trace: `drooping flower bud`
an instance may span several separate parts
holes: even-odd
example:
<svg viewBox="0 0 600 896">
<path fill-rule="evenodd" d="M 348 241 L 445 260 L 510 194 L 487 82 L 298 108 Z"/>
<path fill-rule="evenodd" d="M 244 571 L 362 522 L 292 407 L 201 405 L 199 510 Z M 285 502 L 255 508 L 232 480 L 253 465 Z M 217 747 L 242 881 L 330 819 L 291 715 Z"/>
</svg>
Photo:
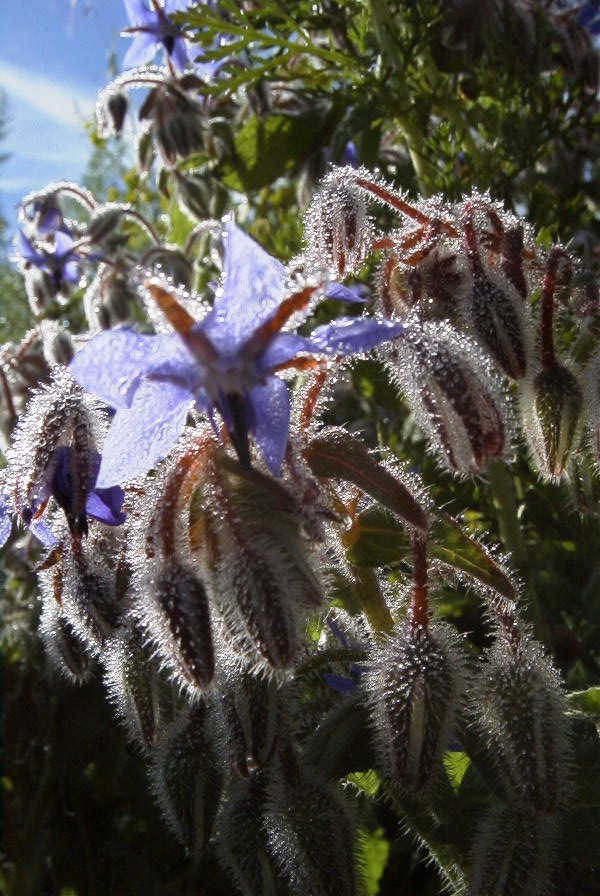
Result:
<svg viewBox="0 0 600 896">
<path fill-rule="evenodd" d="M 457 634 L 452 628 L 438 621 L 429 625 L 417 624 L 409 617 L 397 625 L 390 637 L 374 645 L 365 678 L 371 717 L 375 732 L 379 758 L 382 768 L 396 785 L 412 793 L 419 794 L 426 790 L 440 762 L 462 693 L 464 677 L 464 663 Z"/>
<path fill-rule="evenodd" d="M 355 877 L 353 856 L 354 836 L 351 814 L 341 794 L 329 783 L 320 781 L 305 771 L 295 759 L 291 749 L 284 745 L 276 759 L 280 769 L 275 768 L 269 780 L 268 797 L 263 823 L 268 834 L 269 851 L 282 875 L 288 882 L 292 893 L 297 895 L 310 893 L 314 896 L 356 896 L 358 891 Z"/>
<path fill-rule="evenodd" d="M 521 407 L 523 426 L 535 465 L 542 476 L 551 479 L 559 479 L 565 470 L 571 448 L 575 444 L 583 409 L 583 389 L 575 375 L 564 365 L 556 361 L 535 374 L 532 379 L 525 381 L 522 388 Z"/>
<path fill-rule="evenodd" d="M 265 807 L 265 795 L 266 773 L 260 773 L 240 781 L 231 779 L 227 791 L 227 798 L 219 815 L 216 845 L 220 861 L 239 892 L 246 894 L 264 894 L 268 896 L 276 896 L 280 891 L 278 884 L 281 875 L 269 855 L 267 835 L 263 822 Z"/>
<path fill-rule="evenodd" d="M 314 266 L 330 268 L 335 276 L 341 277 L 358 271 L 369 250 L 372 233 L 372 228 L 367 212 L 366 200 L 363 192 L 357 188 L 354 182 L 353 168 L 343 167 L 335 169 L 326 177 L 308 209 L 305 218 L 306 255 Z"/>
<path fill-rule="evenodd" d="M 282 719 L 281 695 L 276 683 L 266 678 L 235 670 L 229 679 L 221 688 L 221 696 L 218 706 L 223 737 L 223 747 L 225 755 L 229 754 L 229 763 L 234 773 L 239 777 L 246 778 L 260 771 L 270 760 L 273 755 L 280 731 Z"/>
<path fill-rule="evenodd" d="M 96 446 L 101 438 L 104 421 L 95 401 L 85 394 L 64 367 L 55 366 L 51 383 L 34 394 L 15 432 L 13 445 L 8 454 L 7 482 L 14 497 L 15 508 L 27 526 L 43 509 L 51 496 L 64 510 L 69 526 L 74 535 L 87 532 L 86 502 L 95 485 L 99 462 Z"/>
<path fill-rule="evenodd" d="M 104 99 L 104 108 L 103 112 L 105 117 L 110 123 L 112 131 L 117 135 L 121 133 L 128 108 L 128 99 L 125 93 L 119 90 L 115 90 L 107 93 Z"/>
<path fill-rule="evenodd" d="M 545 896 L 549 893 L 552 870 L 556 855 L 557 831 L 555 818 L 536 812 L 525 812 L 511 806 L 499 805 L 492 809 L 479 830 L 472 849 L 473 857 L 469 896 L 537 896 Z"/>
<path fill-rule="evenodd" d="M 207 593 L 201 578 L 191 565 L 171 559 L 160 571 L 154 583 L 154 599 L 158 612 L 154 617 L 150 634 L 163 658 L 182 680 L 194 689 L 206 688 L 211 682 L 214 672 L 214 655 L 210 613 Z"/>
<path fill-rule="evenodd" d="M 474 223 L 474 212 L 467 202 L 463 221 L 467 254 L 471 267 L 471 288 L 462 308 L 465 324 L 503 372 L 512 379 L 519 380 L 525 375 L 529 351 L 530 327 L 526 306 L 515 284 L 499 271 L 486 268 L 480 257 Z"/>
<path fill-rule="evenodd" d="M 91 656 L 84 642 L 71 625 L 65 613 L 53 594 L 45 594 L 42 600 L 42 609 L 39 626 L 39 631 L 48 655 L 54 666 L 74 683 L 81 684 L 85 682 L 91 674 L 92 668 Z"/>
<path fill-rule="evenodd" d="M 528 811 L 554 812 L 563 805 L 567 793 L 569 748 L 564 700 L 559 676 L 549 657 L 545 655 L 540 645 L 526 633 L 516 619 L 505 617 L 496 642 L 485 654 L 485 664 L 473 686 L 471 703 L 475 729 L 480 732 L 486 744 L 490 762 L 497 772 L 498 780 L 511 804 Z"/>
<path fill-rule="evenodd" d="M 195 548 L 211 584 L 211 596 L 222 617 L 233 643 L 245 654 L 250 648 L 270 666 L 279 669 L 289 668 L 300 650 L 306 618 L 321 606 L 322 592 L 319 580 L 310 560 L 307 542 L 302 537 L 295 501 L 278 483 L 254 471 L 246 471 L 234 461 L 223 456 L 210 465 L 195 507 L 192 522 L 195 533 Z M 265 517 L 264 508 L 268 504 L 270 513 Z"/>
<path fill-rule="evenodd" d="M 105 671 L 104 680 L 109 696 L 117 714 L 122 719 L 132 741 L 143 750 L 148 750 L 154 746 L 162 721 L 160 690 L 164 686 L 155 663 L 143 643 L 139 633 L 123 626 L 105 645 L 100 658 Z"/>
<path fill-rule="evenodd" d="M 468 338 L 459 334 L 447 323 L 420 323 L 415 317 L 407 321 L 406 331 L 385 352 L 386 364 L 410 406 L 418 423 L 429 438 L 434 449 L 444 464 L 454 472 L 475 474 L 480 471 L 490 459 L 503 456 L 509 444 L 508 403 L 502 385 L 481 350 Z"/>
<path fill-rule="evenodd" d="M 193 704 L 185 713 L 164 728 L 152 754 L 151 779 L 153 789 L 165 818 L 178 839 L 190 853 L 195 853 L 206 845 L 210 839 L 218 807 L 221 790 L 222 777 L 212 743 L 206 703 L 201 699 Z"/>
</svg>

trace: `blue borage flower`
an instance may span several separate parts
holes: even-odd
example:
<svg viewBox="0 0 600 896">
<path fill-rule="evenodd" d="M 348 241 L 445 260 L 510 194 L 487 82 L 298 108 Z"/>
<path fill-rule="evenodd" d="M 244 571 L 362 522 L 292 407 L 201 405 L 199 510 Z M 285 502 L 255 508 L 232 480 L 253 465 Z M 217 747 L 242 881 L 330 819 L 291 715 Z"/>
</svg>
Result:
<svg viewBox="0 0 600 896">
<path fill-rule="evenodd" d="M 166 0 L 162 6 L 156 0 L 151 0 L 152 10 L 141 0 L 124 0 L 130 26 L 121 32 L 122 36 L 133 37 L 133 41 L 126 54 L 123 63 L 125 69 L 148 64 L 162 46 L 165 50 L 176 71 L 183 71 L 190 62 L 184 33 L 180 26 L 174 23 L 169 16 L 173 13 L 187 10 L 190 0 Z"/>
<path fill-rule="evenodd" d="M 58 291 L 66 284 L 79 282 L 81 274 L 79 264 L 81 257 L 79 253 L 79 246 L 65 230 L 57 230 L 53 232 L 51 245 L 36 246 L 28 239 L 22 230 L 18 230 L 16 236 L 17 259 L 24 268 L 34 267 L 48 274 L 54 287 Z"/>
<path fill-rule="evenodd" d="M 283 461 L 290 421 L 290 401 L 286 384 L 275 374 L 286 368 L 306 369 L 317 364 L 313 356 L 344 356 L 369 349 L 403 332 L 403 325 L 392 321 L 350 317 L 317 327 L 308 338 L 282 329 L 293 315 L 306 312 L 313 296 L 321 286 L 304 286 L 291 294 L 285 292 L 286 273 L 282 264 L 270 256 L 228 217 L 224 222 L 224 272 L 210 312 L 198 323 L 171 295 L 153 281 L 145 286 L 174 328 L 175 333 L 143 336 L 129 329 L 102 332 L 88 342 L 70 364 L 71 373 L 81 386 L 117 410 L 104 445 L 98 485 L 105 488 L 145 473 L 167 454 L 178 438 L 192 407 L 207 414 L 217 432 L 214 412 L 218 410 L 241 463 L 250 467 L 249 435 L 253 440 L 271 473 L 278 475 Z M 342 287 L 334 291 L 335 298 L 356 302 L 355 293 Z"/>
<path fill-rule="evenodd" d="M 77 496 L 71 472 L 72 447 L 60 445 L 54 452 L 52 461 L 48 466 L 44 485 L 33 506 L 18 506 L 6 492 L 0 492 L 0 548 L 4 545 L 10 534 L 13 516 L 17 515 L 39 541 L 47 548 L 53 547 L 58 540 L 54 532 L 42 516 L 51 496 L 62 509 L 72 532 L 80 534 L 87 532 L 87 519 L 94 519 L 110 526 L 121 525 L 125 520 L 125 513 L 121 510 L 125 493 L 119 486 L 97 488 L 95 482 L 101 459 L 100 453 L 94 451 L 90 460 L 91 473 L 89 487 L 81 502 L 81 496 Z M 81 503 L 84 508 L 80 511 L 76 506 Z"/>
</svg>

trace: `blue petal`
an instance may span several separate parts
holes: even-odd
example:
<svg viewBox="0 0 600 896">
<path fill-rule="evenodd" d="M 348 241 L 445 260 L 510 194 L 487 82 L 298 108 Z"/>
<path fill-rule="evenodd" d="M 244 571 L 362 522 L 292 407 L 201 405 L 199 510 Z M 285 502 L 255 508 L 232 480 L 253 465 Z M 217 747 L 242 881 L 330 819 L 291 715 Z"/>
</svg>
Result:
<svg viewBox="0 0 600 896">
<path fill-rule="evenodd" d="M 252 435 L 254 441 L 272 475 L 278 476 L 283 462 L 288 436 L 290 413 L 290 400 L 286 383 L 274 376 L 269 378 L 264 386 L 254 386 L 250 391 L 248 399 L 251 403 L 254 421 Z"/>
<path fill-rule="evenodd" d="M 330 283 L 325 292 L 325 296 L 330 299 L 352 303 L 365 303 L 368 298 L 368 291 L 363 284 L 357 284 L 351 287 L 347 287 L 339 283 Z"/>
<path fill-rule="evenodd" d="M 256 360 L 259 372 L 268 372 L 278 365 L 290 360 L 302 352 L 312 353 L 312 348 L 310 342 L 307 338 L 299 336 L 294 333 L 277 333 L 269 343 L 265 349 Z"/>
<path fill-rule="evenodd" d="M 228 216 L 224 221 L 224 267 L 222 285 L 216 294 L 212 311 L 205 320 L 203 328 L 220 352 L 232 351 L 269 317 L 282 300 L 285 272 L 282 264 L 267 253 L 235 224 L 232 216 Z"/>
<path fill-rule="evenodd" d="M 12 526 L 12 513 L 11 504 L 7 496 L 1 493 L 0 494 L 0 547 L 2 547 L 6 542 L 10 534 Z"/>
<path fill-rule="evenodd" d="M 85 506 L 87 516 L 112 526 L 120 525 L 125 521 L 126 515 L 121 509 L 124 498 L 124 493 L 120 486 L 114 486 L 106 489 L 97 489 L 88 495 Z"/>
<path fill-rule="evenodd" d="M 183 37 L 178 37 L 174 39 L 172 51 L 169 55 L 177 71 L 182 72 L 186 67 L 189 61 L 189 57 L 187 51 L 186 42 Z"/>
<path fill-rule="evenodd" d="M 150 62 L 156 54 L 159 46 L 157 36 L 151 32 L 141 32 L 134 36 L 133 40 L 127 51 L 123 60 L 123 68 L 136 68 L 144 65 Z"/>
<path fill-rule="evenodd" d="M 43 519 L 39 519 L 32 521 L 29 527 L 30 532 L 47 548 L 52 548 L 57 544 L 59 540 L 53 531 Z"/>
<path fill-rule="evenodd" d="M 175 12 L 184 12 L 189 8 L 191 0 L 165 0 L 163 10 L 165 14 L 169 15 Z"/>
<path fill-rule="evenodd" d="M 396 322 L 386 320 L 382 321 L 366 318 L 340 318 L 329 324 L 317 327 L 311 334 L 309 338 L 313 351 L 327 354 L 344 355 L 365 351 L 383 342 L 396 337 L 405 331 L 404 325 Z"/>
<path fill-rule="evenodd" d="M 35 250 L 32 244 L 25 236 L 23 232 L 19 229 L 16 234 L 16 238 L 17 250 L 19 254 L 24 261 L 29 262 L 37 266 L 45 263 L 44 256 Z"/>
<path fill-rule="evenodd" d="M 195 370 L 195 364 L 179 337 L 174 334 L 161 336 L 141 335 L 128 329 L 113 331 L 103 331 L 91 339 L 76 354 L 70 364 L 70 372 L 83 388 L 113 408 L 126 408 L 130 406 L 133 396 L 142 376 L 146 374 L 177 380 L 180 384 L 190 382 Z"/>
<path fill-rule="evenodd" d="M 136 26 L 153 28 L 157 28 L 158 17 L 156 13 L 148 9 L 143 0 L 124 0 L 125 8 L 130 26 Z"/>
<path fill-rule="evenodd" d="M 156 465 L 171 449 L 180 435 L 193 402 L 190 390 L 171 382 L 142 381 L 135 393 L 131 407 L 117 410 L 104 444 L 102 458 L 96 489 L 102 489 L 123 483 L 143 474 Z"/>
<path fill-rule="evenodd" d="M 72 253 L 74 241 L 70 235 L 62 231 L 56 231 L 54 234 L 54 255 L 58 258 L 65 258 Z"/>
</svg>

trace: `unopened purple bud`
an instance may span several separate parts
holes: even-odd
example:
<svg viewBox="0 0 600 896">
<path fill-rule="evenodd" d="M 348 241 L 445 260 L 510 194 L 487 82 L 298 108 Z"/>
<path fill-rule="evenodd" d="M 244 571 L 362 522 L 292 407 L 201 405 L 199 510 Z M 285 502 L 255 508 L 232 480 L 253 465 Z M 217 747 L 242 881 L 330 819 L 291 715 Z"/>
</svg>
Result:
<svg viewBox="0 0 600 896">
<path fill-rule="evenodd" d="M 544 896 L 552 891 L 551 883 L 552 871 L 556 856 L 558 833 L 555 817 L 535 812 L 524 812 L 514 807 L 499 805 L 492 809 L 480 828 L 473 845 L 473 860 L 469 896 L 538 896 Z"/>
<path fill-rule="evenodd" d="M 203 582 L 191 566 L 172 558 L 160 572 L 153 586 L 155 600 L 163 615 L 164 624 L 148 634 L 157 641 L 158 650 L 172 670 L 195 691 L 206 688 L 211 682 L 214 672 L 214 654 L 210 614 L 207 594 Z"/>
<path fill-rule="evenodd" d="M 194 853 L 206 845 L 210 839 L 218 806 L 221 789 L 221 776 L 218 770 L 212 742 L 206 703 L 202 700 L 197 700 L 182 717 L 177 719 L 164 729 L 152 754 L 151 778 L 154 791 L 167 822 L 179 840 L 190 853 Z"/>
<path fill-rule="evenodd" d="M 560 678 L 549 657 L 545 655 L 540 645 L 520 629 L 518 621 L 508 619 L 493 646 L 486 653 L 486 663 L 473 687 L 471 703 L 475 729 L 480 732 L 486 744 L 491 763 L 496 768 L 499 781 L 511 803 L 524 810 L 538 810 L 542 812 L 555 812 L 564 804 L 568 788 L 569 754 L 567 716 Z"/>
<path fill-rule="evenodd" d="M 574 374 L 563 364 L 555 361 L 535 374 L 532 381 L 523 383 L 521 406 L 525 433 L 537 468 L 543 476 L 552 479 L 559 479 L 564 472 L 571 449 L 576 440 L 583 409 L 583 390 Z"/>
<path fill-rule="evenodd" d="M 416 420 L 430 438 L 432 445 L 445 465 L 455 472 L 473 474 L 479 472 L 489 460 L 504 455 L 509 441 L 507 400 L 501 383 L 481 350 L 470 340 L 445 323 L 421 323 L 414 318 L 406 331 L 385 353 L 388 368 L 415 414 Z"/>
<path fill-rule="evenodd" d="M 346 167 L 333 170 L 323 182 L 320 189 L 307 211 L 305 218 L 305 229 L 307 244 L 307 256 L 312 263 L 321 267 L 329 267 L 339 278 L 358 271 L 369 250 L 372 232 L 364 193 L 358 189 L 353 181 L 352 168 Z"/>
<path fill-rule="evenodd" d="M 426 790 L 438 766 L 459 705 L 464 684 L 464 663 L 457 635 L 451 627 L 438 623 L 419 625 L 408 618 L 397 626 L 391 636 L 383 642 L 374 646 L 365 679 L 371 716 L 376 735 L 376 743 L 383 771 L 401 788 L 417 794 Z"/>
</svg>

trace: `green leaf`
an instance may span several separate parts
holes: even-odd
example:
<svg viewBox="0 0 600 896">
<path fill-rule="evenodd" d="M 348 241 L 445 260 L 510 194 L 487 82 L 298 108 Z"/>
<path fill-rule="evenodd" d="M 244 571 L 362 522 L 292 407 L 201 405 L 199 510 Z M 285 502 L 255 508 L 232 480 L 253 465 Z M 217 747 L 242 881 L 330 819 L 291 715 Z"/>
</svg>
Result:
<svg viewBox="0 0 600 896">
<path fill-rule="evenodd" d="M 242 191 L 257 190 L 270 184 L 278 178 L 288 173 L 301 161 L 308 157 L 319 147 L 327 143 L 334 126 L 328 122 L 321 109 L 321 114 L 313 112 L 297 116 L 273 116 L 263 119 L 253 116 L 238 130 L 234 141 L 235 157 L 234 167 L 227 166 L 222 177 L 223 183 L 230 188 Z"/>
<path fill-rule="evenodd" d="M 347 431 L 340 428 L 329 430 L 310 441 L 303 455 L 316 476 L 345 480 L 354 484 L 404 520 L 412 527 L 425 531 L 428 525 L 427 513 L 409 489 L 398 477 L 381 465 L 365 445 Z"/>
<path fill-rule="evenodd" d="M 464 533 L 457 521 L 448 515 L 442 515 L 433 523 L 428 551 L 431 558 L 436 559 L 490 588 L 509 600 L 516 599 L 516 588 L 507 574 L 495 561 L 481 544 Z"/>
<path fill-rule="evenodd" d="M 374 831 L 360 830 L 358 835 L 357 850 L 357 861 L 364 887 L 365 896 L 376 896 L 379 892 L 379 882 L 383 874 L 388 860 L 390 847 L 383 828 L 379 828 Z"/>
<path fill-rule="evenodd" d="M 357 515 L 345 539 L 347 546 L 346 557 L 354 566 L 363 566 L 378 567 L 396 564 L 406 557 L 410 555 L 410 540 L 406 528 L 392 513 L 377 505 L 373 505 Z"/>
<path fill-rule="evenodd" d="M 595 719 L 600 719 L 600 685 L 583 690 L 570 693 L 567 698 L 572 705 Z"/>
<path fill-rule="evenodd" d="M 380 779 L 376 772 L 372 769 L 362 772 L 357 772 L 351 773 L 347 776 L 347 780 L 366 793 L 368 796 L 375 797 L 380 787 Z"/>
<path fill-rule="evenodd" d="M 470 764 L 470 757 L 463 751 L 448 751 L 444 754 L 443 761 L 444 767 L 446 771 L 451 785 L 456 794 L 459 789 L 464 776 Z"/>
</svg>

